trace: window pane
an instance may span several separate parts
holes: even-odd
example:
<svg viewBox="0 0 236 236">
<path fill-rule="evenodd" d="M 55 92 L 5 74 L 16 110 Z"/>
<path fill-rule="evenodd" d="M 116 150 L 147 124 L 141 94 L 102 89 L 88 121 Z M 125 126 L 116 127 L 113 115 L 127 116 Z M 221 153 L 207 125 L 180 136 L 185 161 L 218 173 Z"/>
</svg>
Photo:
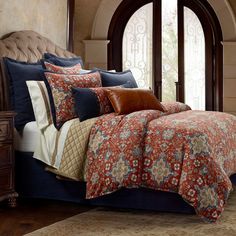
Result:
<svg viewBox="0 0 236 236">
<path fill-rule="evenodd" d="M 152 34 L 153 16 L 152 18 L 153 7 L 152 3 L 150 3 L 145 5 L 135 12 L 129 20 L 126 26 L 123 37 L 123 70 L 130 69 L 134 75 L 139 87 L 145 88 L 152 87 Z"/>
<path fill-rule="evenodd" d="M 195 13 L 191 10 L 185 6 L 184 11 L 184 22 L 185 52 L 185 103 L 191 106 L 192 109 L 199 110 L 205 110 L 205 41 L 203 29 L 201 24 L 198 18 Z"/>
<path fill-rule="evenodd" d="M 176 88 L 175 84 L 178 80 L 178 51 L 177 28 L 177 0 L 166 0 L 162 2 L 162 101 L 176 101 Z"/>
</svg>

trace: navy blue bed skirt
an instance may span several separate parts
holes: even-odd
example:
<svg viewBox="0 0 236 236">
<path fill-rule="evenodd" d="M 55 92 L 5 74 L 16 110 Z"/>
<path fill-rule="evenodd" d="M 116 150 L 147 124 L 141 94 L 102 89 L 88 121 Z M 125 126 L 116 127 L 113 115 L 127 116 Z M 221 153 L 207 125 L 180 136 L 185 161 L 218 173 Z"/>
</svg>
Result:
<svg viewBox="0 0 236 236">
<path fill-rule="evenodd" d="M 81 182 L 66 180 L 60 180 L 56 178 L 55 174 L 45 171 L 45 165 L 32 157 L 32 153 L 22 152 L 16 152 L 16 156 L 15 160 L 16 164 L 16 190 L 21 198 L 32 198 L 51 199 L 75 202 L 82 204 L 100 206 L 105 206 L 123 208 L 128 208 L 148 210 L 171 212 L 190 213 L 194 213 L 194 209 L 184 201 L 180 195 L 174 193 L 152 190 L 143 188 L 133 189 L 122 189 L 114 193 L 91 200 L 85 199 L 86 186 L 86 182 Z M 232 181 L 236 184 L 236 175 L 232 176 Z"/>
</svg>

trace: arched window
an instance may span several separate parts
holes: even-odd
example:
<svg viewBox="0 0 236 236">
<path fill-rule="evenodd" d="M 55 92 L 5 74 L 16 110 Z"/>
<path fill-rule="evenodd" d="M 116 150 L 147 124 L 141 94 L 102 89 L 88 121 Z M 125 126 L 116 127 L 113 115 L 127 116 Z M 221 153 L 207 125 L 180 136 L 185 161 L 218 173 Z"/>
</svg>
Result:
<svg viewBox="0 0 236 236">
<path fill-rule="evenodd" d="M 219 22 L 212 8 L 206 0 L 141 0 L 137 1 L 129 0 L 123 0 L 114 14 L 109 27 L 108 38 L 110 41 L 108 48 L 108 68 L 119 71 L 127 69 L 131 69 L 140 87 L 152 87 L 157 97 L 163 101 L 170 101 L 175 100 L 188 103 L 193 109 L 208 110 L 217 110 L 222 111 L 223 103 L 223 70 L 222 47 L 221 43 L 222 39 L 222 34 Z"/>
</svg>

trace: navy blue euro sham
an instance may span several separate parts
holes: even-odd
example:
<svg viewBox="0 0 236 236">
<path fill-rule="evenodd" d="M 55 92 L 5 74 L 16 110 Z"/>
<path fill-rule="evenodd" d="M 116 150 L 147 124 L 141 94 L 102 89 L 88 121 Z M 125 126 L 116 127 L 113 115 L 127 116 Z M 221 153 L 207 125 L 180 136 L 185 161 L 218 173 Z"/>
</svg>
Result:
<svg viewBox="0 0 236 236">
<path fill-rule="evenodd" d="M 23 129 L 26 123 L 33 121 L 35 121 L 35 118 L 32 105 L 31 100 L 26 83 L 27 80 L 31 80 L 42 81 L 44 78 L 44 70 L 41 63 L 30 63 L 18 61 L 8 58 L 2 58 L 5 66 L 6 75 L 7 79 L 8 77 L 10 90 L 9 93 L 10 97 L 11 109 L 15 111 L 17 114 L 15 118 L 15 127 L 19 132 Z"/>
<path fill-rule="evenodd" d="M 73 66 L 77 64 L 81 64 L 81 67 L 83 67 L 83 62 L 81 57 L 80 56 L 76 57 L 67 58 L 61 57 L 59 57 L 53 54 L 49 53 L 44 53 L 44 59 L 41 61 L 46 61 L 52 64 L 59 66 L 65 66 L 63 67 L 69 66 Z M 44 62 L 43 65 L 44 67 Z"/>
<path fill-rule="evenodd" d="M 112 72 L 100 70 L 99 73 L 100 71 L 102 82 L 102 86 L 104 87 L 117 86 L 122 85 L 128 83 L 126 82 L 130 83 L 133 88 L 137 88 L 138 87 L 134 77 L 131 71 L 129 70 L 122 72 Z"/>
</svg>

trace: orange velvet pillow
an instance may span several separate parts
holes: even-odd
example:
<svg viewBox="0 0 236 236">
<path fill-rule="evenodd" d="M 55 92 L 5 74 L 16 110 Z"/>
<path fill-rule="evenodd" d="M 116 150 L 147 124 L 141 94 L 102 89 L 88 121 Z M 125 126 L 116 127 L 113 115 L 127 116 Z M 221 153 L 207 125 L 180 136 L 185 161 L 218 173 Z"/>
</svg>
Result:
<svg viewBox="0 0 236 236">
<path fill-rule="evenodd" d="M 105 89 L 107 95 L 116 113 L 120 115 L 123 114 L 128 114 L 132 112 L 143 110 L 159 110 L 163 112 L 165 111 L 164 108 L 159 101 L 155 96 L 152 91 L 152 90 L 141 89 L 137 89 L 131 88 L 133 89 L 123 88 L 108 88 L 110 89 Z"/>
</svg>

